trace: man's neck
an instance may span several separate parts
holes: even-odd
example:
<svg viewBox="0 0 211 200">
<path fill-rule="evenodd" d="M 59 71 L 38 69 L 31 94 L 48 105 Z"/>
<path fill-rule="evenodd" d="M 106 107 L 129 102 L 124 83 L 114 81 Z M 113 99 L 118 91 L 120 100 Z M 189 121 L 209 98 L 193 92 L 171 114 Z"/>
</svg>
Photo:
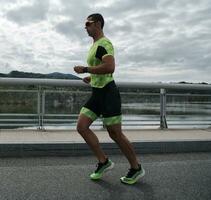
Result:
<svg viewBox="0 0 211 200">
<path fill-rule="evenodd" d="M 93 38 L 94 42 L 95 42 L 101 38 L 104 37 L 104 33 L 102 32 L 100 32 L 96 34 Z"/>
</svg>

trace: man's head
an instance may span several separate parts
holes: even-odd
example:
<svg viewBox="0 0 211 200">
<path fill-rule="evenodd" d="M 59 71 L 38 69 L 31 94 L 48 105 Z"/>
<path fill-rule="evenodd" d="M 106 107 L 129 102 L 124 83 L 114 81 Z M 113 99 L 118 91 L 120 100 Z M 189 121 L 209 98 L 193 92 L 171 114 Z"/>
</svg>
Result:
<svg viewBox="0 0 211 200">
<path fill-rule="evenodd" d="M 87 31 L 89 35 L 89 36 L 94 37 L 99 34 L 99 33 L 103 31 L 102 28 L 103 30 L 104 24 L 104 20 L 102 15 L 98 13 L 94 13 L 96 14 L 92 14 L 87 17 L 87 21 L 85 23 L 85 28 Z"/>
<path fill-rule="evenodd" d="M 102 30 L 104 26 L 104 19 L 102 15 L 98 13 L 95 13 L 90 15 L 87 17 L 88 22 L 89 21 L 94 21 L 95 23 L 99 23 Z"/>
</svg>

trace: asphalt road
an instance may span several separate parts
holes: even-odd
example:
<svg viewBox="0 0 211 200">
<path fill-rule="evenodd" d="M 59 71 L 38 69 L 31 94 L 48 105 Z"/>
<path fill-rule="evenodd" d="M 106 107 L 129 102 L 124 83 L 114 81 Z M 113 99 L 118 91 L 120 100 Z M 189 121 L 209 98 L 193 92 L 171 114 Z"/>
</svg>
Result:
<svg viewBox="0 0 211 200">
<path fill-rule="evenodd" d="M 187 153 L 185 154 L 146 154 L 142 156 L 138 155 L 146 171 L 145 177 L 135 185 L 131 186 L 122 184 L 119 180 L 121 176 L 127 173 L 129 166 L 125 158 L 120 155 L 111 155 L 110 157 L 115 163 L 115 168 L 104 176 L 102 180 L 94 182 L 89 179 L 89 175 L 95 168 L 96 159 L 92 156 L 76 157 L 39 157 L 17 158 L 0 158 L 0 200 L 96 200 L 172 200 L 211 200 L 211 153 Z"/>
</svg>

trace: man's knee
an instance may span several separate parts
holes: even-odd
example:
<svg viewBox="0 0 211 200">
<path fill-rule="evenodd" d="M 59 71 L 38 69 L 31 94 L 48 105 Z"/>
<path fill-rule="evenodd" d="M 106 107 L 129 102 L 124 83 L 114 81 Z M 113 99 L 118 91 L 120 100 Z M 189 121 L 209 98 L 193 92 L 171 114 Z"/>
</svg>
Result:
<svg viewBox="0 0 211 200">
<path fill-rule="evenodd" d="M 107 130 L 109 134 L 109 135 L 111 138 L 112 139 L 115 141 L 123 139 L 122 138 L 123 134 L 121 129 L 121 125 L 119 124 L 115 124 L 117 125 L 107 126 Z"/>
<path fill-rule="evenodd" d="M 122 137 L 122 133 L 121 132 L 113 131 L 109 131 L 109 135 L 112 140 L 117 141 L 121 139 Z"/>
<path fill-rule="evenodd" d="M 79 123 L 77 125 L 77 130 L 79 134 L 82 134 L 86 132 L 89 128 L 89 126 L 85 124 Z"/>
</svg>

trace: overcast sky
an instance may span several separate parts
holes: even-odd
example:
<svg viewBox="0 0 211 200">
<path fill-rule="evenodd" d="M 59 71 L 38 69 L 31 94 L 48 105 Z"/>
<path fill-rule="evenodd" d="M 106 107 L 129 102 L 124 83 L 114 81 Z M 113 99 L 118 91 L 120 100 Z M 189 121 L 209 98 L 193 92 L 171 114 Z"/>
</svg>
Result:
<svg viewBox="0 0 211 200">
<path fill-rule="evenodd" d="M 48 73 L 55 72 L 70 73 L 75 74 L 73 70 L 73 65 L 86 65 L 86 58 L 88 49 L 92 43 L 92 39 L 87 34 L 84 28 L 84 21 L 88 15 L 97 12 L 101 13 L 105 19 L 104 34 L 112 41 L 115 48 L 116 70 L 114 76 L 117 81 L 164 82 L 176 82 L 180 81 L 197 82 L 206 82 L 211 83 L 211 0 L 102 0 L 104 1 L 95 0 L 0 0 L 0 73 L 7 73 L 13 70 L 19 70 L 27 72 Z"/>
</svg>

